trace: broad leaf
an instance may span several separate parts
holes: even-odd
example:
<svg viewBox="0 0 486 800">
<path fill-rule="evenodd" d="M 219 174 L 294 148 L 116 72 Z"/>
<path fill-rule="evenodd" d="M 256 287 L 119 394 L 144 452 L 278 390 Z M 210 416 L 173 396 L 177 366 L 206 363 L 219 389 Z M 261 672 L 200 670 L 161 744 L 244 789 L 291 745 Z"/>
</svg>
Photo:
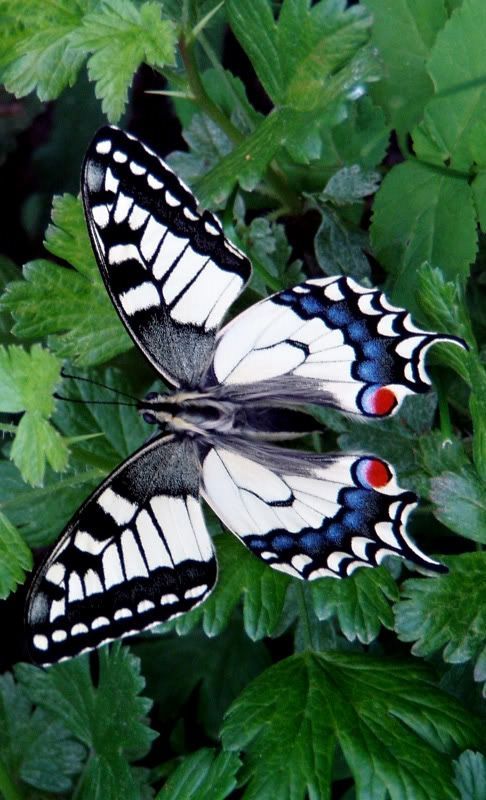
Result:
<svg viewBox="0 0 486 800">
<path fill-rule="evenodd" d="M 477 239 L 475 214 L 471 190 L 467 180 L 450 174 L 438 172 L 417 162 L 409 162 L 399 165 L 390 171 L 383 182 L 375 198 L 371 231 L 371 241 L 375 256 L 390 275 L 393 289 L 392 296 L 398 303 L 413 311 L 416 306 L 416 270 L 425 260 L 440 267 L 446 279 L 465 278 L 476 255 Z"/>
<path fill-rule="evenodd" d="M 407 662 L 389 661 L 356 654 L 328 652 L 317 654 L 306 652 L 280 662 L 264 672 L 241 694 L 228 713 L 222 732 L 224 748 L 230 751 L 244 751 L 246 759 L 247 800 L 261 800 L 269 796 L 297 800 L 327 800 L 331 797 L 331 772 L 336 746 L 340 746 L 356 782 L 357 800 L 374 800 L 388 796 L 393 800 L 456 800 L 457 796 L 452 780 L 452 769 L 448 754 L 457 747 L 462 748 L 480 740 L 480 723 L 466 713 L 460 704 L 435 687 L 427 670 Z"/>
<path fill-rule="evenodd" d="M 395 606 L 397 634 L 401 640 L 414 643 L 412 653 L 423 658 L 441 650 L 445 661 L 456 664 L 472 661 L 476 666 L 475 678 L 478 682 L 486 679 L 486 553 L 471 553 L 446 559 L 450 572 L 446 575 L 426 580 L 409 580 L 404 583 L 402 600 Z"/>
<path fill-rule="evenodd" d="M 237 785 L 236 774 L 241 766 L 241 762 L 236 754 L 219 752 L 206 748 L 186 756 L 178 767 L 171 775 L 161 791 L 156 795 L 156 800 L 185 800 L 190 797 L 199 800 L 223 800 L 230 795 Z"/>
<path fill-rule="evenodd" d="M 433 94 L 433 83 L 426 69 L 425 62 L 430 53 L 437 34 L 445 23 L 446 17 L 443 0 L 429 0 L 425 3 L 420 0 L 367 0 L 366 5 L 373 14 L 372 41 L 377 47 L 384 62 L 384 78 L 372 89 L 372 95 L 386 110 L 393 127 L 403 134 L 410 130 L 422 117 L 424 105 Z"/>
<path fill-rule="evenodd" d="M 431 483 L 430 497 L 435 505 L 434 514 L 442 522 L 460 535 L 477 542 L 486 544 L 486 488 L 473 469 L 465 467 L 459 472 L 445 472 L 432 478 Z"/>
<path fill-rule="evenodd" d="M 107 800 L 117 800 L 121 797 L 133 800 L 139 798 L 138 778 L 129 763 L 146 755 L 156 734 L 148 726 L 146 717 L 152 701 L 140 695 L 146 683 L 140 674 L 139 661 L 126 649 L 117 644 L 109 650 L 105 648 L 99 652 L 99 677 L 96 687 L 92 682 L 89 670 L 89 658 L 83 657 L 51 667 L 48 672 L 23 663 L 16 667 L 17 678 L 33 702 L 49 712 L 67 728 L 73 736 L 89 748 L 91 752 L 89 764 L 84 774 L 81 795 L 82 799 L 103 798 Z"/>
<path fill-rule="evenodd" d="M 462 5 L 451 17 L 437 37 L 427 66 L 437 94 L 428 104 L 425 109 L 424 121 L 414 133 L 414 145 L 418 156 L 426 160 L 450 162 L 455 169 L 468 170 L 474 165 L 486 165 L 484 149 L 486 122 L 486 86 L 484 80 L 484 41 L 486 34 L 486 8 L 483 0 L 463 0 Z"/>
<path fill-rule="evenodd" d="M 71 358 L 77 364 L 92 365 L 104 362 L 116 355 L 129 349 L 132 345 L 110 301 L 94 258 L 87 232 L 80 201 L 69 195 L 55 198 L 53 206 L 53 223 L 47 230 L 45 246 L 54 255 L 68 262 L 75 269 L 68 269 L 48 260 L 39 260 L 28 263 L 24 268 L 24 280 L 10 284 L 0 301 L 0 308 L 11 312 L 15 321 L 13 329 L 15 335 L 24 338 L 41 338 L 49 336 L 49 343 L 60 357 Z"/>
<path fill-rule="evenodd" d="M 339 206 L 358 202 L 363 198 L 376 192 L 380 182 L 380 174 L 374 171 L 364 171 L 359 164 L 355 164 L 348 167 L 343 167 L 334 174 L 327 183 L 319 199 L 324 202 L 330 201 Z"/>
</svg>

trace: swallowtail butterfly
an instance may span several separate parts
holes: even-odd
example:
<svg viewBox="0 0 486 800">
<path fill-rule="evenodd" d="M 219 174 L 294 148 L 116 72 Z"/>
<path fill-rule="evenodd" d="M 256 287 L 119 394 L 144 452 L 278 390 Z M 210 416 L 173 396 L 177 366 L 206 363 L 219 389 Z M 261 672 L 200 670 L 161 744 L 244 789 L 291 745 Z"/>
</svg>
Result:
<svg viewBox="0 0 486 800">
<path fill-rule="evenodd" d="M 248 548 L 271 567 L 305 580 L 350 576 L 357 567 L 378 565 L 387 554 L 400 555 L 431 571 L 445 569 L 419 550 L 405 532 L 405 520 L 416 502 L 414 494 L 399 488 L 392 466 L 373 455 L 313 454 L 272 444 L 308 429 L 296 404 L 322 404 L 361 418 L 384 418 L 394 413 L 406 395 L 426 391 L 430 384 L 423 362 L 428 348 L 437 341 L 461 343 L 458 339 L 417 329 L 405 310 L 392 306 L 380 291 L 360 286 L 347 276 L 311 279 L 259 302 L 219 329 L 225 315 L 250 278 L 251 266 L 247 257 L 224 236 L 220 222 L 212 213 L 200 209 L 193 194 L 158 155 L 130 134 L 108 126 L 98 132 L 88 150 L 82 171 L 82 194 L 91 241 L 108 293 L 130 336 L 158 373 L 175 388 L 169 393 L 152 394 L 139 403 L 140 414 L 158 426 L 160 433 L 114 471 L 81 507 L 34 578 L 28 602 L 29 641 L 36 661 L 49 664 L 166 621 L 203 603 L 216 584 L 217 564 L 200 505 L 200 496 Z"/>
</svg>

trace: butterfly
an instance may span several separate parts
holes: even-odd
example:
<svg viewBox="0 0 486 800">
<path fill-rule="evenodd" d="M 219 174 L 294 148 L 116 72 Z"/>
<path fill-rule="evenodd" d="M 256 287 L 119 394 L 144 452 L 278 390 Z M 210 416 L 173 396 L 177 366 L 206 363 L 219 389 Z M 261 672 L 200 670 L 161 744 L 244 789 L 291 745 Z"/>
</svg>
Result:
<svg viewBox="0 0 486 800">
<path fill-rule="evenodd" d="M 418 498 L 399 487 L 392 465 L 370 454 L 314 454 L 274 444 L 309 430 L 309 417 L 295 407 L 311 403 L 331 407 L 355 418 L 382 419 L 395 413 L 406 395 L 426 391 L 431 385 L 424 366 L 426 351 L 436 342 L 464 343 L 455 337 L 423 331 L 412 323 L 409 313 L 390 304 L 382 293 L 342 276 L 310 279 L 267 298 L 245 310 L 221 328 L 222 320 L 249 280 L 252 267 L 246 255 L 226 238 L 218 218 L 207 210 L 201 210 L 192 192 L 157 154 L 131 134 L 106 126 L 97 133 L 87 152 L 82 170 L 82 196 L 92 246 L 110 298 L 134 343 L 173 391 L 152 393 L 139 402 L 139 411 L 158 433 L 116 469 L 82 505 L 35 576 L 29 594 L 26 616 L 33 659 L 47 665 L 168 620 L 192 609 L 208 597 L 217 580 L 217 563 L 200 504 L 200 496 L 249 550 L 273 568 L 303 580 L 349 576 L 359 567 L 379 565 L 387 554 L 405 557 L 423 568 L 440 571 L 446 568 L 420 551 L 406 533 L 405 523 Z"/>
</svg>

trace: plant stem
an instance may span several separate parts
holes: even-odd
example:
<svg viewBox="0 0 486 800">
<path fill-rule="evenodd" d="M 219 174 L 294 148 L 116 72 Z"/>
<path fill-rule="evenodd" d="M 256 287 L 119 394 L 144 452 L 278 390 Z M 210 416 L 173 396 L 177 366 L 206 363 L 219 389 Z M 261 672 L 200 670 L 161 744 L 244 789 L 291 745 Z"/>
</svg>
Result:
<svg viewBox="0 0 486 800">
<path fill-rule="evenodd" d="M 447 397 L 442 381 L 436 377 L 435 380 L 435 384 L 437 389 L 439 409 L 440 427 L 444 440 L 451 440 L 453 432 Z"/>
<path fill-rule="evenodd" d="M 0 793 L 4 800 L 21 800 L 24 798 L 24 794 L 16 784 L 14 783 L 1 759 L 0 762 Z"/>
</svg>

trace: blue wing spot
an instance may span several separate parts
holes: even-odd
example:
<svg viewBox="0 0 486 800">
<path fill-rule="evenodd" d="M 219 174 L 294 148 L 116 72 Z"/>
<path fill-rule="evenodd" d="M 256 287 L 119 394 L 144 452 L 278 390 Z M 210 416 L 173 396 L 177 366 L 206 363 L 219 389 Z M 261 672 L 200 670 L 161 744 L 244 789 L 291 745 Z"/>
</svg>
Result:
<svg viewBox="0 0 486 800">
<path fill-rule="evenodd" d="M 263 539 L 253 538 L 248 542 L 250 549 L 258 551 L 268 549 L 268 542 Z"/>
<path fill-rule="evenodd" d="M 345 307 L 333 306 L 335 307 L 330 307 L 327 311 L 327 316 L 331 322 L 337 326 L 344 326 L 351 322 L 353 318 L 350 310 Z"/>
<path fill-rule="evenodd" d="M 345 531 L 340 523 L 331 523 L 326 532 L 326 542 L 331 544 L 340 546 L 345 538 Z"/>
<path fill-rule="evenodd" d="M 387 347 L 387 342 L 381 342 L 377 340 L 372 340 L 363 344 L 363 352 L 366 357 L 372 359 L 379 359 L 388 356 Z"/>
<path fill-rule="evenodd" d="M 323 543 L 323 536 L 321 532 L 310 532 L 301 536 L 299 540 L 299 545 L 304 552 L 309 555 L 317 555 L 321 552 Z"/>
<path fill-rule="evenodd" d="M 307 314 L 317 315 L 323 313 L 324 308 L 323 304 L 321 300 L 311 295 L 304 295 L 306 296 L 301 296 L 300 301 L 301 306 Z"/>
<path fill-rule="evenodd" d="M 352 530 L 359 530 L 363 528 L 363 514 L 358 511 L 351 511 L 344 514 L 342 521 L 344 525 L 348 528 Z"/>
<path fill-rule="evenodd" d="M 283 550 L 290 549 L 295 543 L 295 539 L 289 535 L 280 534 L 273 537 L 272 546 L 276 552 Z"/>
<path fill-rule="evenodd" d="M 386 384 L 389 380 L 390 372 L 387 364 L 380 363 L 374 360 L 366 360 L 357 365 L 358 377 L 362 380 L 371 383 Z"/>
<path fill-rule="evenodd" d="M 347 506 L 351 509 L 361 511 L 365 509 L 370 501 L 370 491 L 350 489 L 346 493 L 345 501 Z"/>
<path fill-rule="evenodd" d="M 294 303 L 296 298 L 292 291 L 286 291 L 279 293 L 275 299 L 284 304 L 290 305 Z"/>
<path fill-rule="evenodd" d="M 348 328 L 347 333 L 352 340 L 360 342 L 370 338 L 370 334 L 366 323 L 362 321 L 357 321 L 350 324 Z"/>
</svg>

